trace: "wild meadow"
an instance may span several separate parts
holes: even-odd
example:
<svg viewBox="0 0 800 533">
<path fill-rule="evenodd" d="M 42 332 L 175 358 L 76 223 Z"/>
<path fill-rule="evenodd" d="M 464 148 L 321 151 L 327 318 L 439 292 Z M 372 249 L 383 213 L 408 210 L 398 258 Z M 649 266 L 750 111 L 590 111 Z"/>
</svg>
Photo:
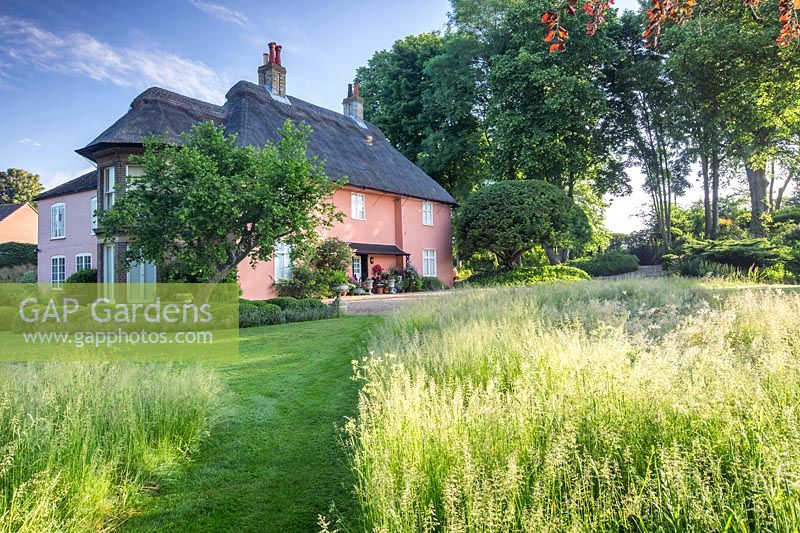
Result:
<svg viewBox="0 0 800 533">
<path fill-rule="evenodd" d="M 160 364 L 51 363 L 37 364 L 11 364 L 0 367 L 0 532 L 87 531 L 107 530 L 120 521 L 132 500 L 143 491 L 158 491 L 157 481 L 173 475 L 186 455 L 196 447 L 215 419 L 214 408 L 222 389 L 216 375 L 204 369 Z"/>
<path fill-rule="evenodd" d="M 773 289 L 718 288 L 676 278 L 544 285 L 529 288 L 466 290 L 389 317 L 374 333 L 370 355 L 353 363 L 358 378 L 364 381 L 357 418 L 348 423 L 347 431 L 362 520 L 354 529 L 391 532 L 442 531 L 675 531 L 780 532 L 797 531 L 800 509 L 800 294 Z"/>
</svg>

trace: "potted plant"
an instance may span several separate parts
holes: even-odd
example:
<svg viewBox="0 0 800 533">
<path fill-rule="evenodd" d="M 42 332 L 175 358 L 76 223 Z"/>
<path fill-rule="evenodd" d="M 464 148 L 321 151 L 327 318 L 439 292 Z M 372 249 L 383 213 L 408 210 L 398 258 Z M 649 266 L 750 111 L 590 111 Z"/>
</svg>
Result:
<svg viewBox="0 0 800 533">
<path fill-rule="evenodd" d="M 385 284 L 382 280 L 380 280 L 375 283 L 375 293 L 378 294 L 384 294 Z"/>
<path fill-rule="evenodd" d="M 374 281 L 372 278 L 368 278 L 362 283 L 363 287 L 368 293 L 372 292 L 373 288 Z"/>
<path fill-rule="evenodd" d="M 350 289 L 350 285 L 348 281 L 347 275 L 343 272 L 337 271 L 332 274 L 330 280 L 330 287 L 333 292 L 340 296 L 344 296 L 348 293 Z"/>
</svg>

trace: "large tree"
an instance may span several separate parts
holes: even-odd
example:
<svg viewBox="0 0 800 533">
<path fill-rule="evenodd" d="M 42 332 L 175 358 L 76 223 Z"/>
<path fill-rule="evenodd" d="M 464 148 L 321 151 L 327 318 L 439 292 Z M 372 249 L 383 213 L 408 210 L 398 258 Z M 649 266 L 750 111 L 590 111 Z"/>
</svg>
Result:
<svg viewBox="0 0 800 533">
<path fill-rule="evenodd" d="M 477 4 L 471 0 L 454 0 L 453 22 L 465 32 L 473 34 L 483 43 L 487 91 L 490 96 L 487 112 L 487 127 L 491 141 L 491 158 L 493 173 L 498 179 L 541 179 L 553 183 L 571 195 L 578 182 L 590 183 L 597 193 L 624 193 L 629 189 L 620 159 L 623 127 L 616 119 L 619 115 L 609 101 L 609 67 L 620 52 L 604 32 L 593 39 L 578 33 L 572 43 L 570 54 L 550 54 L 539 46 L 540 27 L 531 23 L 548 4 L 548 0 L 517 1 L 509 0 Z M 588 16 L 584 15 L 570 20 L 572 26 L 586 25 Z"/>
<path fill-rule="evenodd" d="M 41 183 L 40 176 L 18 168 L 10 168 L 5 171 L 0 171 L 0 204 L 19 204 L 33 201 L 31 200 L 45 190 Z"/>
<path fill-rule="evenodd" d="M 481 73 L 478 63 L 479 53 L 477 42 L 466 35 L 454 33 L 441 36 L 437 32 L 410 36 L 396 42 L 391 49 L 378 52 L 371 58 L 367 66 L 360 68 L 357 75 L 365 101 L 365 117 L 382 129 L 394 146 L 409 159 L 417 164 L 457 198 L 464 198 L 485 176 L 485 149 L 487 140 L 483 126 L 479 93 L 481 86 L 478 80 Z"/>
<path fill-rule="evenodd" d="M 226 136 L 223 129 L 209 122 L 194 126 L 190 133 L 184 134 L 180 144 L 167 143 L 155 137 L 144 140 L 144 154 L 133 161 L 144 168 L 144 174 L 129 183 L 117 203 L 100 218 L 103 238 L 125 235 L 129 243 L 126 254 L 126 263 L 147 261 L 185 273 L 197 281 L 214 283 L 222 281 L 244 260 L 268 260 L 273 254 L 276 243 L 284 242 L 300 248 L 315 238 L 319 227 L 329 227 L 338 216 L 330 197 L 338 186 L 326 176 L 322 162 L 306 154 L 311 127 L 288 122 L 280 129 L 280 139 L 263 147 L 238 146 L 234 135 Z"/>
<path fill-rule="evenodd" d="M 456 240 L 459 251 L 465 258 L 481 252 L 491 252 L 506 268 L 513 268 L 518 265 L 523 254 L 539 246 L 552 250 L 561 247 L 573 248 L 591 239 L 591 228 L 584 212 L 559 188 L 552 184 L 538 180 L 501 181 L 482 188 L 473 194 L 461 208 L 456 227 Z M 549 256 L 552 263 L 556 264 L 560 261 L 554 256 Z"/>
</svg>

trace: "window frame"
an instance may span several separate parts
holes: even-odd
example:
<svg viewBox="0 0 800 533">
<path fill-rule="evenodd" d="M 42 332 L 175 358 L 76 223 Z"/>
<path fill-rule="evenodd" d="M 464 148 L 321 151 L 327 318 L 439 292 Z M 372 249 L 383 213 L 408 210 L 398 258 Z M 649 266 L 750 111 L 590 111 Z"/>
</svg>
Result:
<svg viewBox="0 0 800 533">
<path fill-rule="evenodd" d="M 66 280 L 66 256 L 62 255 L 55 255 L 50 257 L 50 283 L 56 287 L 60 287 Z M 55 277 L 54 261 L 59 260 L 61 261 L 61 272 L 62 278 L 60 282 Z"/>
<path fill-rule="evenodd" d="M 103 211 L 110 209 L 115 204 L 116 194 L 116 182 L 115 167 L 112 165 L 107 167 L 103 168 L 102 177 L 103 175 Z"/>
<path fill-rule="evenodd" d="M 273 271 L 275 283 L 292 279 L 292 265 L 291 254 L 292 250 L 291 245 L 280 241 L 275 244 L 273 256 Z"/>
<path fill-rule="evenodd" d="M 437 253 L 436 249 L 422 249 L 422 277 L 437 277 L 438 273 L 437 257 Z M 433 269 L 432 273 L 428 270 L 426 264 L 428 261 L 432 261 Z M 432 253 L 432 257 L 425 257 L 428 252 Z"/>
<path fill-rule="evenodd" d="M 103 284 L 111 284 L 115 283 L 116 265 L 116 243 L 104 243 L 102 247 L 103 255 Z M 108 276 L 110 268 L 111 276 Z M 110 262 L 109 259 L 109 249 L 110 251 Z"/>
<path fill-rule="evenodd" d="M 66 238 L 66 204 L 63 202 L 58 202 L 50 205 L 50 240 L 60 240 Z M 61 208 L 61 234 L 56 236 L 55 232 L 56 228 L 55 223 L 56 218 L 55 215 L 56 208 Z"/>
<path fill-rule="evenodd" d="M 351 219 L 355 220 L 366 221 L 366 198 L 363 193 L 359 193 L 351 192 Z M 360 198 L 360 210 L 357 210 L 357 205 L 356 200 Z"/>
<path fill-rule="evenodd" d="M 83 270 L 91 270 L 93 266 L 93 258 L 91 253 L 80 253 L 75 255 L 75 272 L 79 272 Z M 80 268 L 79 263 L 79 259 L 84 258 L 88 258 L 88 267 Z"/>
<path fill-rule="evenodd" d="M 422 205 L 422 223 L 424 226 L 433 227 L 434 225 L 434 214 L 433 203 L 429 201 L 425 201 Z"/>
<path fill-rule="evenodd" d="M 90 234 L 95 235 L 98 228 L 97 200 L 97 196 L 95 196 L 90 199 Z"/>
</svg>

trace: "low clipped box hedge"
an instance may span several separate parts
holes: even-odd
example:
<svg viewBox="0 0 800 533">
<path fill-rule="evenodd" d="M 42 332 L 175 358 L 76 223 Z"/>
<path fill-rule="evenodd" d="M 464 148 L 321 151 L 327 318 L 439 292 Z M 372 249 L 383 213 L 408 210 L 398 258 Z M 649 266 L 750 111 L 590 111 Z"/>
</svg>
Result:
<svg viewBox="0 0 800 533">
<path fill-rule="evenodd" d="M 610 276 L 624 274 L 636 271 L 639 267 L 639 260 L 637 256 L 623 251 L 613 251 L 589 257 L 575 259 L 568 262 L 568 265 L 578 268 L 584 271 L 592 277 Z"/>
<path fill-rule="evenodd" d="M 524 268 L 517 268 L 512 270 L 504 269 L 477 273 L 468 278 L 464 283 L 475 286 L 489 287 L 494 286 L 523 286 L 546 282 L 552 282 L 590 280 L 590 276 L 584 271 L 576 267 L 564 265 L 551 266 Z"/>
<path fill-rule="evenodd" d="M 98 283 L 98 273 L 96 269 L 85 269 L 74 273 L 67 278 L 65 282 L 68 283 L 89 284 Z"/>
<path fill-rule="evenodd" d="M 322 302 L 313 298 L 297 299 L 290 297 L 279 297 L 268 300 L 240 300 L 239 311 L 239 328 L 245 328 L 317 320 L 337 317 L 338 312 L 335 307 L 326 305 Z"/>
</svg>

